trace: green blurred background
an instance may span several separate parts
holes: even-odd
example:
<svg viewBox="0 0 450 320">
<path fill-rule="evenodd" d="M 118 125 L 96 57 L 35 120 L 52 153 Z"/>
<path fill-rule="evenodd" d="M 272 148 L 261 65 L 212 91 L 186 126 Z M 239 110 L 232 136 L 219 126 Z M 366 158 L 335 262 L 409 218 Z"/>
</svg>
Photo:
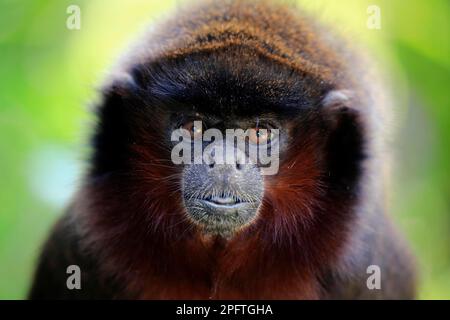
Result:
<svg viewBox="0 0 450 320">
<path fill-rule="evenodd" d="M 39 247 L 52 224 L 63 211 L 79 182 L 88 150 L 87 140 L 93 119 L 89 112 L 89 105 L 96 96 L 95 91 L 108 69 L 126 46 L 148 23 L 168 13 L 184 1 L 118 0 L 88 0 L 84 1 L 50 0 L 0 0 L 0 299 L 20 299 L 25 297 Z M 355 42 L 362 44 L 371 50 L 375 59 L 381 61 L 388 76 L 396 99 L 394 148 L 396 158 L 391 193 L 392 215 L 407 236 L 418 259 L 421 273 L 419 298 L 428 299 L 450 299 L 450 116 L 449 89 L 450 77 L 449 34 L 450 2 L 446 0 L 416 1 L 408 0 L 318 0 L 299 0 L 305 8 Z M 77 4 L 81 9 L 81 30 L 70 30 L 66 28 L 67 6 Z M 381 8 L 381 30 L 370 30 L 365 26 L 368 16 L 367 7 L 373 4 Z"/>
</svg>

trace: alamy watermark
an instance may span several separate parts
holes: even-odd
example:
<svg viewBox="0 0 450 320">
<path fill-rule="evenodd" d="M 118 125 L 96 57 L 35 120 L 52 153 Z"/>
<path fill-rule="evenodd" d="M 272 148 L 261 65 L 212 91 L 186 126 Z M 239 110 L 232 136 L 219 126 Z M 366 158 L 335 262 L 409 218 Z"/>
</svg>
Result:
<svg viewBox="0 0 450 320">
<path fill-rule="evenodd" d="M 373 30 L 377 30 L 381 29 L 381 9 L 379 6 L 375 5 L 371 5 L 367 7 L 367 13 L 369 16 L 366 23 L 367 28 Z"/>
<path fill-rule="evenodd" d="M 371 265 L 367 267 L 366 272 L 366 273 L 371 275 L 367 278 L 366 285 L 369 290 L 380 290 L 381 288 L 381 270 L 379 266 L 377 265 Z"/>
<path fill-rule="evenodd" d="M 77 5 L 69 5 L 66 10 L 66 13 L 69 15 L 66 20 L 66 25 L 67 29 L 72 30 L 80 30 L 81 28 L 81 10 L 79 6 Z"/>
<path fill-rule="evenodd" d="M 77 265 L 71 265 L 67 267 L 66 272 L 69 275 L 66 281 L 66 287 L 70 290 L 81 290 L 81 270 L 79 266 Z"/>
</svg>

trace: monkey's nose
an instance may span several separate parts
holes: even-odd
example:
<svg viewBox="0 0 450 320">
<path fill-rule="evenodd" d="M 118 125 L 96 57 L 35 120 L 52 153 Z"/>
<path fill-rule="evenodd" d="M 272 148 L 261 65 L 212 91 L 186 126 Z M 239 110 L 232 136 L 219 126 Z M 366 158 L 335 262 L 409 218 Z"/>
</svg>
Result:
<svg viewBox="0 0 450 320">
<path fill-rule="evenodd" d="M 211 152 L 206 154 L 206 158 L 208 165 L 209 169 L 214 169 L 218 165 L 226 165 L 233 166 L 238 171 L 243 169 L 244 165 L 248 162 L 250 162 L 248 158 L 246 157 L 245 153 L 238 148 L 228 148 L 223 152 L 223 156 L 218 155 L 215 148 L 212 148 Z"/>
</svg>

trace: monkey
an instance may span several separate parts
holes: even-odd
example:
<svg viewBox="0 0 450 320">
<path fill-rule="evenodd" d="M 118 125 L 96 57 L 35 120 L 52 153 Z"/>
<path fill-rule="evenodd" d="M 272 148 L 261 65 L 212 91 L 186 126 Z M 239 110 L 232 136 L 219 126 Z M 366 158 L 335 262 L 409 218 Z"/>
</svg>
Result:
<svg viewBox="0 0 450 320">
<path fill-rule="evenodd" d="M 386 196 L 389 106 L 380 82 L 373 74 L 363 54 L 298 8 L 277 1 L 205 1 L 179 10 L 142 36 L 112 71 L 105 83 L 95 109 L 97 120 L 91 141 L 92 149 L 84 180 L 69 208 L 55 226 L 43 248 L 29 294 L 30 299 L 412 299 L 416 297 L 416 275 L 414 259 L 404 239 L 389 217 Z M 212 152 L 204 152 L 208 146 L 216 145 L 224 138 L 204 139 L 209 127 L 223 133 L 228 129 L 245 129 L 248 148 L 240 149 L 234 142 L 222 151 L 236 156 L 235 162 L 221 163 L 219 156 L 220 146 Z M 250 149 L 264 146 L 276 155 L 279 163 L 275 174 L 264 174 L 267 166 L 250 157 Z M 200 154 L 186 152 L 186 163 L 175 164 L 171 157 L 175 146 L 190 146 L 199 141 Z M 67 289 L 67 268 L 72 265 L 80 266 L 81 290 Z M 380 285 L 373 288 L 369 282 L 373 266 L 379 271 Z M 185 138 L 182 142 L 172 140 L 173 132 L 181 132 Z"/>
</svg>

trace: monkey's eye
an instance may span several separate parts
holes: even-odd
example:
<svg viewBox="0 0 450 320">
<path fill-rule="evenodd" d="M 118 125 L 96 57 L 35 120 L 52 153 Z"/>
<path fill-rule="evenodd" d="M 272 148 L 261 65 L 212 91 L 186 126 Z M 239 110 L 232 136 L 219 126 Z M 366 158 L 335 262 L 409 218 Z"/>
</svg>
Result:
<svg viewBox="0 0 450 320">
<path fill-rule="evenodd" d="M 270 129 L 264 128 L 253 128 L 249 130 L 249 141 L 253 144 L 261 144 L 270 143 L 273 137 L 273 134 Z"/>
<path fill-rule="evenodd" d="M 201 139 L 203 132 L 202 128 L 201 123 L 200 121 L 190 121 L 180 126 L 180 129 L 184 129 L 188 131 L 190 133 L 191 139 L 197 140 L 195 139 Z"/>
</svg>

